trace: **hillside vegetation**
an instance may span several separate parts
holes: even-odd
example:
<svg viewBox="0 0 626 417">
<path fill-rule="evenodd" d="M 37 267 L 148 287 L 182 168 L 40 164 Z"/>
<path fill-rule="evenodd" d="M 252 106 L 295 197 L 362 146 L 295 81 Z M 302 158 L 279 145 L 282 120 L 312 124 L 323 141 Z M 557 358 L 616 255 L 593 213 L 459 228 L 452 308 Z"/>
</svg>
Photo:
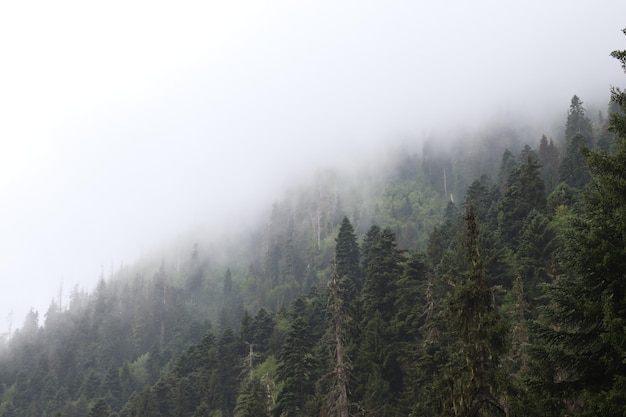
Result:
<svg viewBox="0 0 626 417">
<path fill-rule="evenodd" d="M 0 416 L 189 416 L 277 416 L 623 416 L 626 412 L 626 120 L 626 93 L 613 88 L 607 116 L 589 117 L 579 97 L 573 95 L 561 138 L 525 137 L 511 127 L 486 130 L 471 141 L 459 141 L 454 152 L 441 150 L 433 139 L 419 149 L 395 148 L 385 164 L 364 166 L 349 174 L 338 170 L 319 171 L 311 182 L 294 188 L 274 204 L 263 226 L 226 240 L 208 238 L 191 245 L 184 252 L 122 268 L 89 293 L 75 287 L 66 303 L 57 298 L 43 315 L 31 310 L 21 328 L 4 341 L 0 364 Z M 626 70 L 626 50 L 612 53 Z"/>
</svg>

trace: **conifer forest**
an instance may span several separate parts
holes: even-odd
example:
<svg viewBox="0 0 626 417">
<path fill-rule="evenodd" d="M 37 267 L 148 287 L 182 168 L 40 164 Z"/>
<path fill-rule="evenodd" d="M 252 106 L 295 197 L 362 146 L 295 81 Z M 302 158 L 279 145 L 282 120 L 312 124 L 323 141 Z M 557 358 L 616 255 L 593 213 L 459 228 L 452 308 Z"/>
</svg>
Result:
<svg viewBox="0 0 626 417">
<path fill-rule="evenodd" d="M 587 111 L 583 96 L 564 103 L 559 136 L 530 136 L 508 125 L 492 126 L 471 134 L 474 138 L 445 150 L 434 140 L 389 151 L 391 155 L 382 166 L 363 166 L 351 174 L 322 169 L 310 181 L 295 187 L 274 203 L 261 225 L 226 238 L 192 242 L 179 254 L 156 259 L 148 257 L 103 277 L 91 292 L 75 287 L 66 299 L 54 298 L 46 312 L 29 311 L 23 324 L 0 343 L 0 416 L 111 417 L 176 417 L 523 416 L 626 416 L 626 92 L 615 86 L 606 92 L 608 107 L 595 115 Z M 626 49 L 611 53 L 626 73 Z"/>
</svg>

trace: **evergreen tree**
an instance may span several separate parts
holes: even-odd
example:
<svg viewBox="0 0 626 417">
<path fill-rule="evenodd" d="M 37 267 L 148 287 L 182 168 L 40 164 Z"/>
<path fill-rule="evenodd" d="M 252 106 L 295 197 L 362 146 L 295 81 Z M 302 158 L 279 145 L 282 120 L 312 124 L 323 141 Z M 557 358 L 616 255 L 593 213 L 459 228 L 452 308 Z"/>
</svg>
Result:
<svg viewBox="0 0 626 417">
<path fill-rule="evenodd" d="M 596 146 L 597 150 L 607 153 L 615 153 L 615 144 L 614 133 L 610 129 L 610 114 L 615 113 L 620 113 L 621 110 L 618 104 L 611 99 L 609 102 L 608 109 L 609 118 L 602 121 L 601 129 Z"/>
<path fill-rule="evenodd" d="M 558 171 L 559 167 L 559 153 L 551 137 L 548 142 L 548 140 L 544 134 L 540 140 L 538 152 L 539 161 L 541 165 L 541 177 L 545 182 L 547 194 L 551 193 L 554 188 L 559 182 L 559 175 Z"/>
<path fill-rule="evenodd" d="M 102 398 L 100 398 L 94 403 L 89 412 L 88 417 L 109 417 L 111 411 L 109 406 L 107 402 Z"/>
<path fill-rule="evenodd" d="M 431 372 L 434 367 L 433 359 L 430 355 L 429 347 L 433 341 L 431 330 L 433 317 L 438 306 L 434 299 L 433 282 L 433 272 L 425 253 L 418 252 L 412 254 L 405 263 L 403 273 L 398 282 L 398 295 L 396 299 L 396 316 L 394 322 L 395 341 L 398 361 L 402 374 L 403 391 L 399 397 L 398 406 L 398 415 L 433 415 L 433 410 L 429 408 L 428 402 L 433 396 L 429 391 L 432 380 Z"/>
<path fill-rule="evenodd" d="M 509 185 L 502 199 L 501 203 L 499 220 L 500 226 L 500 231 L 502 242 L 511 248 L 515 248 L 518 242 L 520 232 L 527 217 L 533 209 L 541 212 L 545 212 L 547 200 L 545 192 L 545 185 L 539 174 L 539 165 L 537 157 L 534 152 L 530 151 L 526 155 L 525 161 L 516 169 L 511 173 L 509 180 Z"/>
<path fill-rule="evenodd" d="M 504 193 L 508 187 L 509 183 L 509 178 L 514 170 L 515 170 L 518 164 L 512 152 L 507 148 L 503 153 L 501 161 L 500 168 L 498 174 L 498 183 L 500 190 L 500 192 Z"/>
<path fill-rule="evenodd" d="M 593 181 L 585 196 L 582 214 L 568 217 L 569 228 L 562 235 L 564 246 L 561 256 L 566 271 L 550 289 L 551 303 L 545 312 L 545 320 L 536 324 L 535 333 L 541 342 L 534 346 L 534 357 L 554 370 L 552 380 L 548 380 L 548 387 L 556 387 L 569 409 L 567 414 L 586 416 L 598 415 L 609 416 L 622 416 L 626 414 L 626 364 L 624 360 L 626 356 L 626 260 L 626 116 L 613 112 L 610 117 L 610 128 L 615 135 L 616 153 L 610 154 L 584 149 L 584 155 Z M 614 87 L 612 98 L 626 110 L 626 93 Z M 612 52 L 626 72 L 626 50 Z"/>
<path fill-rule="evenodd" d="M 565 149 L 562 161 L 559 167 L 559 179 L 575 189 L 582 189 L 589 182 L 590 176 L 583 156 L 581 152 L 582 147 L 590 148 L 592 144 L 592 128 L 590 120 L 586 117 L 582 102 L 575 94 L 572 99 L 566 125 L 565 138 Z"/>
<path fill-rule="evenodd" d="M 270 344 L 270 339 L 274 330 L 274 319 L 268 310 L 264 308 L 260 308 L 252 323 L 252 342 L 254 346 L 254 350 L 261 362 L 266 358 L 269 352 Z"/>
<path fill-rule="evenodd" d="M 446 331 L 450 336 L 452 343 L 449 347 L 448 360 L 435 383 L 440 389 L 440 415 L 461 416 L 506 415 L 503 399 L 507 383 L 499 364 L 506 351 L 507 328 L 495 305 L 492 290 L 488 287 L 479 246 L 479 232 L 472 206 L 468 204 L 464 217 L 465 226 L 463 239 L 466 257 L 469 265 L 467 272 L 455 283 L 444 306 Z"/>
<path fill-rule="evenodd" d="M 238 354 L 241 350 L 238 345 L 236 338 L 232 329 L 228 328 L 222 334 L 218 344 L 218 358 L 219 386 L 221 394 L 221 402 L 222 416 L 227 417 L 231 416 L 235 406 L 237 392 L 238 378 L 240 371 L 240 358 Z"/>
<path fill-rule="evenodd" d="M 386 228 L 379 233 L 370 233 L 375 230 L 374 225 L 367 234 L 377 238 L 370 242 L 367 257 L 369 258 L 365 282 L 362 293 L 363 316 L 359 338 L 356 342 L 358 349 L 354 365 L 354 375 L 358 385 L 355 389 L 356 400 L 372 415 L 392 415 L 395 410 L 396 396 L 402 392 L 402 375 L 397 358 L 398 353 L 394 350 L 392 320 L 395 315 L 395 299 L 397 292 L 397 282 L 402 273 L 403 253 L 396 248 L 395 235 L 390 229 Z"/>
<path fill-rule="evenodd" d="M 521 276 L 525 299 L 529 304 L 531 311 L 535 312 L 535 307 L 541 303 L 541 297 L 543 296 L 542 285 L 549 283 L 556 273 L 556 263 L 555 254 L 556 244 L 554 230 L 550 225 L 547 217 L 539 212 L 534 210 L 528 216 L 522 229 L 520 240 L 517 250 L 517 265 Z"/>
<path fill-rule="evenodd" d="M 267 395 L 265 386 L 259 377 L 255 375 L 252 375 L 244 381 L 241 391 L 237 399 L 235 410 L 235 417 L 269 417 L 270 415 L 267 404 Z"/>
<path fill-rule="evenodd" d="M 118 369 L 113 365 L 111 365 L 108 370 L 103 383 L 103 392 L 107 401 L 111 405 L 111 409 L 118 410 L 121 408 L 122 395 L 122 391 Z"/>
<path fill-rule="evenodd" d="M 361 263 L 363 271 L 367 271 L 370 262 L 374 255 L 374 247 L 376 243 L 379 239 L 382 231 L 378 225 L 374 224 L 367 231 L 363 241 L 362 250 Z"/>
<path fill-rule="evenodd" d="M 310 327 L 301 314 L 297 314 L 291 323 L 279 356 L 277 375 L 283 385 L 278 395 L 276 407 L 274 412 L 274 416 L 296 417 L 307 413 L 307 402 L 314 393 L 317 363 L 312 350 L 315 344 L 310 331 Z"/>
<path fill-rule="evenodd" d="M 362 277 L 359 260 L 359 249 L 353 227 L 347 217 L 344 217 L 340 227 L 338 236 L 336 240 L 335 257 L 335 263 L 336 273 L 338 277 L 338 283 L 340 290 L 348 300 L 354 299 L 361 289 L 362 285 Z"/>
<path fill-rule="evenodd" d="M 380 312 L 384 320 L 389 322 L 393 316 L 394 312 L 394 301 L 396 286 L 396 282 L 401 272 L 401 252 L 396 248 L 395 233 L 386 227 L 369 246 L 366 258 L 368 258 L 366 274 L 366 279 L 362 294 L 365 319 L 372 317 L 376 311 Z M 369 233 L 377 227 L 373 225 L 368 234 L 374 236 L 374 233 Z"/>
<path fill-rule="evenodd" d="M 430 261 L 437 268 L 447 252 L 453 250 L 456 244 L 456 238 L 459 232 L 460 220 L 459 212 L 457 206 L 451 201 L 447 203 L 442 224 L 435 227 L 429 237 L 427 247 L 427 251 Z"/>
</svg>

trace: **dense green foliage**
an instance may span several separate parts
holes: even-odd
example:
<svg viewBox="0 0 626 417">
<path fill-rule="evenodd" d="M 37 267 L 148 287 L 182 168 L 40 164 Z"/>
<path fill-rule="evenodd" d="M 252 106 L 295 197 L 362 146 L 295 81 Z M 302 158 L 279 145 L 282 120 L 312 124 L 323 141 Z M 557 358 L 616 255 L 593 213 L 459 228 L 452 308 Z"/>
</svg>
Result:
<svg viewBox="0 0 626 417">
<path fill-rule="evenodd" d="M 75 287 L 67 304 L 54 299 L 40 324 L 38 311 L 30 311 L 22 327 L 4 341 L 0 362 L 0 416 L 241 416 L 563 416 L 626 415 L 626 115 L 626 93 L 614 88 L 607 121 L 590 121 L 577 95 L 571 101 L 562 144 L 545 137 L 509 140 L 505 148 L 492 145 L 494 137 L 506 137 L 506 130 L 492 132 L 465 157 L 441 151 L 431 142 L 425 144 L 421 155 L 405 153 L 377 171 L 362 170 L 355 181 L 334 172 L 320 173 L 310 185 L 293 191 L 274 206 L 265 225 L 232 244 L 221 240 L 213 246 L 191 245 L 190 255 L 124 268 L 100 282 L 91 295 Z M 626 70 L 626 50 L 612 53 Z"/>
</svg>

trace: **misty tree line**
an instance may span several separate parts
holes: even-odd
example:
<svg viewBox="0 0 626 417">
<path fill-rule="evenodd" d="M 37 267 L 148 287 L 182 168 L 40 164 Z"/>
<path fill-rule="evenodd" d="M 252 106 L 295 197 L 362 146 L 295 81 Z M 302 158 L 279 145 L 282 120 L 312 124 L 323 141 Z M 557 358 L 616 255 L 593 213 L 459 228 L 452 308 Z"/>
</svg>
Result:
<svg viewBox="0 0 626 417">
<path fill-rule="evenodd" d="M 484 150 L 460 161 L 427 145 L 421 155 L 406 155 L 387 166 L 385 178 L 365 178 L 357 188 L 331 173 L 274 206 L 266 225 L 235 245 L 225 265 L 213 260 L 195 245 L 180 269 L 162 261 L 152 276 L 120 274 L 108 280 L 102 279 L 92 294 L 74 288 L 66 307 L 53 301 L 40 324 L 38 312 L 30 311 L 22 327 L 5 341 L 0 361 L 0 416 L 390 416 L 623 416 L 626 412 L 626 280 L 626 93 L 613 88 L 607 117 L 589 118 L 579 97 L 572 97 L 562 142 L 542 137 L 534 148 L 512 140 L 511 150 Z M 626 50 L 612 53 L 626 70 Z"/>
</svg>

